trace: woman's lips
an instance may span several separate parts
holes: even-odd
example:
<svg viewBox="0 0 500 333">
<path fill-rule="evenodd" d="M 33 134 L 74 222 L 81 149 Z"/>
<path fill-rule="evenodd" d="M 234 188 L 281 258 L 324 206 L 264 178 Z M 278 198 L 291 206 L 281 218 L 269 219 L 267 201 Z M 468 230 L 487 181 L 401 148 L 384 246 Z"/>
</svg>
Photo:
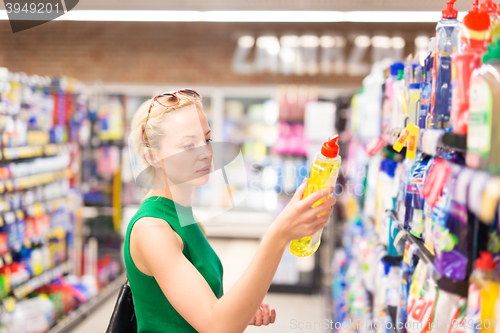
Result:
<svg viewBox="0 0 500 333">
<path fill-rule="evenodd" d="M 210 171 L 210 167 L 208 166 L 204 168 L 197 171 L 197 173 L 199 173 L 208 174 Z"/>
</svg>

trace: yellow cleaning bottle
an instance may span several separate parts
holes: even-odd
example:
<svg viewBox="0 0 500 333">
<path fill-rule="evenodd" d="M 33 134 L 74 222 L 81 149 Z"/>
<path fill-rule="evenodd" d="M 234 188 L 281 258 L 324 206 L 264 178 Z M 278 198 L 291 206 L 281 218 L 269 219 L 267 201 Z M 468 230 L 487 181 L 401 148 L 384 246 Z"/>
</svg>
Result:
<svg viewBox="0 0 500 333">
<path fill-rule="evenodd" d="M 307 187 L 303 196 L 303 199 L 313 193 L 326 187 L 334 187 L 336 183 L 339 169 L 341 161 L 341 157 L 338 155 L 339 147 L 337 143 L 340 137 L 337 135 L 329 138 L 323 145 L 321 151 L 317 153 L 314 161 L 311 166 Z M 323 229 L 322 229 L 313 235 L 292 241 L 290 247 L 291 253 L 299 257 L 304 257 L 315 253 L 319 246 Z M 320 199 L 311 206 L 314 207 L 322 203 L 325 199 Z"/>
</svg>

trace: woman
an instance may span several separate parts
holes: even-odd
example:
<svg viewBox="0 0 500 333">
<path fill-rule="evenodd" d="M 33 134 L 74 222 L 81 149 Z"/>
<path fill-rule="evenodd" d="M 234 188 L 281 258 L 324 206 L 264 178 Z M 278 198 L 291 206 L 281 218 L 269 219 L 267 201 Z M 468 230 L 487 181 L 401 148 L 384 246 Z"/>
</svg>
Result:
<svg viewBox="0 0 500 333">
<path fill-rule="evenodd" d="M 325 226 L 332 211 L 335 200 L 331 195 L 333 188 L 316 192 L 301 201 L 306 185 L 304 180 L 289 203 L 267 230 L 253 259 L 243 275 L 227 293 L 223 294 L 222 285 L 222 265 L 193 216 L 191 204 L 191 197 L 194 187 L 206 184 L 212 167 L 211 131 L 201 105 L 201 96 L 194 91 L 186 90 L 158 95 L 150 102 L 143 104 L 136 113 L 132 122 L 133 146 L 138 158 L 148 165 L 147 174 L 153 186 L 128 226 L 124 248 L 125 263 L 135 306 L 139 332 L 166 332 L 170 333 L 199 332 L 233 333 L 243 332 L 248 325 L 267 325 L 275 321 L 276 313 L 263 301 L 287 244 L 292 240 L 312 235 Z M 313 208 L 313 203 L 324 198 L 325 202 Z"/>
</svg>

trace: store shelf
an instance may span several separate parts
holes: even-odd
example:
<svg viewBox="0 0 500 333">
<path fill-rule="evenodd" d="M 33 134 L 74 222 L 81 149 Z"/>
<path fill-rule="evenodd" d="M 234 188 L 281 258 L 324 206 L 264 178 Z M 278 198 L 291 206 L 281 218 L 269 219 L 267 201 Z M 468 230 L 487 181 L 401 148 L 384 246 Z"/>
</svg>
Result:
<svg viewBox="0 0 500 333">
<path fill-rule="evenodd" d="M 78 324 L 82 321 L 90 314 L 100 306 L 104 301 L 117 292 L 126 281 L 126 274 L 124 273 L 116 278 L 105 287 L 95 296 L 80 306 L 75 310 L 68 314 L 68 316 L 58 323 L 58 324 L 48 331 L 48 333 L 64 333 L 69 332 Z"/>
<path fill-rule="evenodd" d="M 65 178 L 70 178 L 73 174 L 71 169 L 67 168 L 67 169 L 56 171 L 22 177 L 17 178 L 13 180 L 8 180 L 0 181 L 0 193 L 10 192 L 18 190 L 22 190 L 37 186 L 43 185 Z"/>
<path fill-rule="evenodd" d="M 17 287 L 12 290 L 12 292 L 16 298 L 20 300 L 31 293 L 37 289 L 66 274 L 70 272 L 71 268 L 69 261 L 68 261 L 52 269 L 45 272 L 38 276 L 34 277 Z"/>
<path fill-rule="evenodd" d="M 1 149 L 0 161 L 10 161 L 22 159 L 53 156 L 58 154 L 66 148 L 68 144 L 50 144 L 46 145 L 27 146 L 21 147 L 10 147 Z"/>
<path fill-rule="evenodd" d="M 432 266 L 433 276 L 437 283 L 440 288 L 448 292 L 459 295 L 463 297 L 467 297 L 468 289 L 468 283 L 467 279 L 463 281 L 451 279 L 445 277 L 441 275 L 435 266 L 435 257 L 425 246 L 422 240 L 417 238 L 405 229 L 399 223 L 398 229 L 404 233 L 404 238 L 412 244 L 415 244 L 418 248 L 417 254 L 419 259 L 423 260 L 426 264 Z M 393 211 L 392 218 L 397 219 Z"/>
</svg>

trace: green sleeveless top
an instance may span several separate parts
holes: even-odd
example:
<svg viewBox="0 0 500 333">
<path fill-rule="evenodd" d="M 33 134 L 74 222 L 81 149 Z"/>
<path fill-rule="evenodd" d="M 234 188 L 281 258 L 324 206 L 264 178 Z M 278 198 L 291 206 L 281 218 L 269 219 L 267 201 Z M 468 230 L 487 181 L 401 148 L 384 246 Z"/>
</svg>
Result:
<svg viewBox="0 0 500 333">
<path fill-rule="evenodd" d="M 209 244 L 199 226 L 195 221 L 191 207 L 186 207 L 178 204 L 174 205 L 174 201 L 164 197 L 155 196 L 145 199 L 128 225 L 124 244 L 124 259 L 134 303 L 138 327 L 138 333 L 186 333 L 197 332 L 174 308 L 167 299 L 153 276 L 149 276 L 141 272 L 135 265 L 130 254 L 130 233 L 136 221 L 143 217 L 152 217 L 165 220 L 181 238 L 184 245 L 183 254 L 203 276 L 211 288 L 217 298 L 222 297 L 223 293 L 222 277 L 223 273 L 223 267 L 217 255 Z M 184 219 L 189 219 L 194 222 L 185 226 Z M 179 221 L 179 216 L 183 222 L 182 227 Z M 168 252 L 163 255 L 168 256 Z"/>
</svg>

